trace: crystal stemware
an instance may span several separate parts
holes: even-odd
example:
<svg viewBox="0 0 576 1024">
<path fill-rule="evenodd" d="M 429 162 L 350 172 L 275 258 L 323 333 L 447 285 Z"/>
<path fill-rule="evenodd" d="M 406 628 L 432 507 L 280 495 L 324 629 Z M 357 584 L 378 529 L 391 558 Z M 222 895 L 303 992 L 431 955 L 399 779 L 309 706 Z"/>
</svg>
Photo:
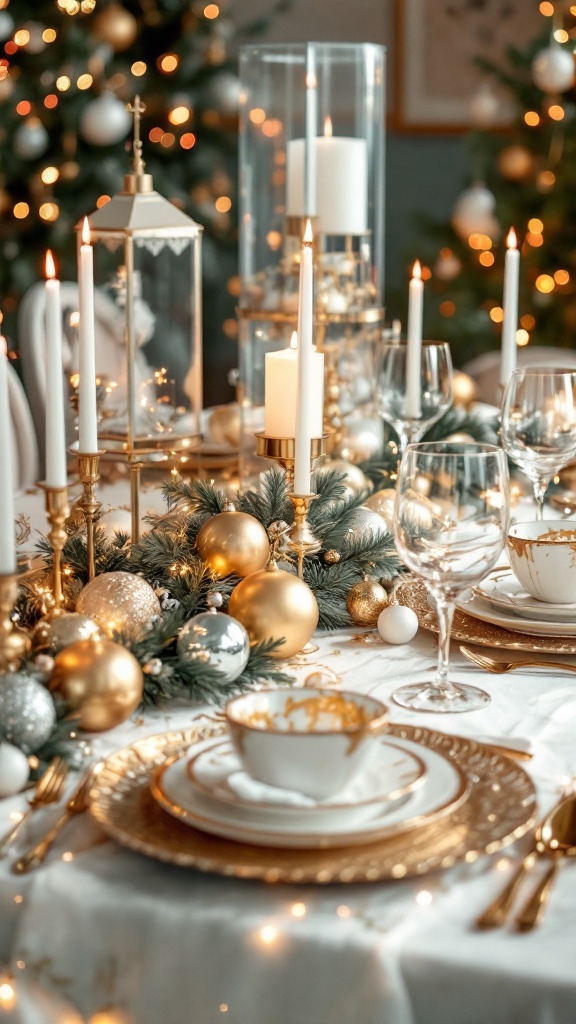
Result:
<svg viewBox="0 0 576 1024">
<path fill-rule="evenodd" d="M 409 445 L 400 463 L 394 514 L 394 524 L 397 549 L 406 566 L 424 581 L 436 605 L 439 625 L 438 669 L 431 683 L 404 685 L 392 695 L 396 703 L 415 710 L 439 712 L 461 712 L 480 708 L 490 701 L 490 696 L 478 688 L 452 683 L 449 678 L 449 658 L 450 636 L 455 600 L 459 594 L 485 577 L 496 563 L 506 541 L 509 508 L 507 463 L 503 451 L 496 446 L 471 443 L 429 442 Z"/>
<path fill-rule="evenodd" d="M 446 342 L 422 342 L 420 369 L 420 387 L 419 400 L 415 409 L 408 400 L 406 380 L 408 345 L 385 343 L 379 347 L 376 388 L 376 406 L 382 418 L 394 428 L 399 437 L 401 455 L 405 450 L 407 445 L 420 439 L 428 428 L 448 410 L 453 400 L 452 388 L 453 374 L 450 349 Z"/>
<path fill-rule="evenodd" d="M 569 370 L 551 370 L 543 366 L 533 366 L 512 371 L 503 398 L 501 421 L 501 437 L 503 448 L 529 479 L 532 483 L 536 505 L 536 519 L 542 521 L 545 492 L 553 476 L 576 455 L 576 373 Z"/>
</svg>

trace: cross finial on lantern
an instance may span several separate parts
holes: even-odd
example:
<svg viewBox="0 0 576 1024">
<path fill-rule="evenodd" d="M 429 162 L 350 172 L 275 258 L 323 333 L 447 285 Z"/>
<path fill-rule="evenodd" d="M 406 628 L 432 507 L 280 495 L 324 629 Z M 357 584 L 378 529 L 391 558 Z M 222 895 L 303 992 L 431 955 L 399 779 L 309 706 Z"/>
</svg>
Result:
<svg viewBox="0 0 576 1024">
<path fill-rule="evenodd" d="M 133 165 L 133 173 L 139 175 L 144 174 L 145 164 L 142 158 L 142 142 L 140 136 L 140 130 L 141 114 L 145 112 L 146 108 L 140 99 L 139 95 L 135 95 L 133 104 L 127 106 L 127 110 L 134 115 Z"/>
</svg>

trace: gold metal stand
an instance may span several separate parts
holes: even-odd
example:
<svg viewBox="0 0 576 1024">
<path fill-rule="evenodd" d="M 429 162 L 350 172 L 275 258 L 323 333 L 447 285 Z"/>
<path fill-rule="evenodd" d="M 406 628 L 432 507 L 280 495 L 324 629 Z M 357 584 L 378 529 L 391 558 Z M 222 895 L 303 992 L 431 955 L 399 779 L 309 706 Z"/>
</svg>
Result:
<svg viewBox="0 0 576 1024">
<path fill-rule="evenodd" d="M 76 502 L 84 516 L 86 526 L 87 544 L 88 578 L 92 580 L 95 575 L 94 540 L 94 522 L 101 504 L 95 498 L 94 489 L 100 478 L 99 471 L 99 460 L 105 454 L 105 450 L 99 450 L 94 453 L 85 453 L 73 450 L 78 460 L 79 479 L 83 487 L 83 496 Z"/>
<path fill-rule="evenodd" d="M 307 518 L 308 510 L 312 501 L 316 498 L 316 494 L 302 495 L 289 494 L 289 496 L 294 508 L 294 522 L 286 534 L 286 545 L 298 555 L 298 578 L 303 579 L 303 561 L 306 554 L 312 554 L 320 550 L 321 544 L 315 535 Z"/>
<path fill-rule="evenodd" d="M 18 574 L 2 574 L 0 578 L 0 673 L 16 670 L 30 648 L 31 644 L 28 635 L 15 627 L 11 619 L 11 614 L 18 595 Z"/>
<path fill-rule="evenodd" d="M 295 439 L 286 437 L 282 438 L 271 437 L 261 433 L 256 433 L 257 451 L 258 456 L 274 460 L 280 464 L 285 471 L 289 490 L 293 490 L 294 480 Z M 329 435 L 327 434 L 320 438 L 312 438 L 311 443 L 311 469 L 315 469 L 319 461 L 326 456 Z"/>
<path fill-rule="evenodd" d="M 128 462 L 130 469 L 130 497 L 131 519 L 131 544 L 137 544 L 140 540 L 140 483 L 141 471 L 145 464 L 136 456 L 132 456 L 128 458 Z"/>
<path fill-rule="evenodd" d="M 53 596 L 52 607 L 44 618 L 51 619 L 57 617 L 63 613 L 63 601 L 61 563 L 62 550 L 67 539 L 67 535 L 64 525 L 65 521 L 69 514 L 67 488 L 63 487 L 57 488 L 43 484 L 39 485 L 44 489 L 46 498 L 46 511 L 50 527 L 48 538 L 53 551 Z"/>
</svg>

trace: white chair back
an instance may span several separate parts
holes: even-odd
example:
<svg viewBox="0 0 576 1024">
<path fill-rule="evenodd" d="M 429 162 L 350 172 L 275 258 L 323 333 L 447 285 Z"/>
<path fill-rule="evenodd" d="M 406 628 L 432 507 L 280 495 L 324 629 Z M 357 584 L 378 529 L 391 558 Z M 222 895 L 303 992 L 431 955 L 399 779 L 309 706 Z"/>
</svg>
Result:
<svg viewBox="0 0 576 1024">
<path fill-rule="evenodd" d="M 12 425 L 13 445 L 13 462 L 15 485 L 16 489 L 23 490 L 35 484 L 39 478 L 39 466 L 37 440 L 31 413 L 23 387 L 14 368 L 8 363 L 8 397 Z"/>
<path fill-rule="evenodd" d="M 494 405 L 500 405 L 501 396 L 499 387 L 500 371 L 500 351 L 493 351 L 483 354 L 473 359 L 461 367 L 462 371 L 472 377 L 478 387 L 478 401 Z M 542 365 L 552 370 L 566 368 L 572 371 L 576 368 L 576 351 L 561 348 L 551 347 L 528 346 L 524 348 L 519 348 L 517 354 L 517 363 L 519 367 L 531 365 Z"/>
</svg>

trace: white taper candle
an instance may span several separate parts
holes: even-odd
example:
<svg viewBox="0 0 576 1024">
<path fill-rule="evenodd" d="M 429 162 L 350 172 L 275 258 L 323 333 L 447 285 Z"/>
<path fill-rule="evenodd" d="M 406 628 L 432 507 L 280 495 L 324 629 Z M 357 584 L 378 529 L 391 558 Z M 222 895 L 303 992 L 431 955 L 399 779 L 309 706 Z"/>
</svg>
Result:
<svg viewBox="0 0 576 1024">
<path fill-rule="evenodd" d="M 516 368 L 517 358 L 517 345 L 516 338 L 518 323 L 518 297 L 520 254 L 517 244 L 517 239 L 515 231 L 511 227 L 506 240 L 507 247 L 505 259 L 503 299 L 503 318 L 501 348 L 500 381 L 502 387 L 506 388 L 511 372 Z"/>
<path fill-rule="evenodd" d="M 62 350 L 62 316 L 60 294 L 60 283 L 56 276 L 55 264 L 51 251 L 46 252 L 45 313 L 46 355 L 46 463 L 45 482 L 48 487 L 60 488 L 67 487 L 66 431 L 65 426 L 63 365 Z"/>
<path fill-rule="evenodd" d="M 415 420 L 421 416 L 421 359 L 422 337 L 423 303 L 423 284 L 420 263 L 416 260 L 409 286 L 409 297 L 407 331 L 406 384 L 406 418 Z"/>
<path fill-rule="evenodd" d="M 8 366 L 6 341 L 0 334 L 0 505 L 0 575 L 10 575 L 16 572 L 16 557 L 14 503 L 14 474 L 13 457 L 14 441 L 11 420 L 8 393 Z"/>
<path fill-rule="evenodd" d="M 82 233 L 82 244 L 80 248 L 78 273 L 79 285 L 79 428 L 78 444 L 80 453 L 94 453 L 98 451 L 95 353 L 94 294 L 93 269 L 93 250 L 90 240 L 90 232 L 87 218 L 85 218 Z"/>
</svg>

